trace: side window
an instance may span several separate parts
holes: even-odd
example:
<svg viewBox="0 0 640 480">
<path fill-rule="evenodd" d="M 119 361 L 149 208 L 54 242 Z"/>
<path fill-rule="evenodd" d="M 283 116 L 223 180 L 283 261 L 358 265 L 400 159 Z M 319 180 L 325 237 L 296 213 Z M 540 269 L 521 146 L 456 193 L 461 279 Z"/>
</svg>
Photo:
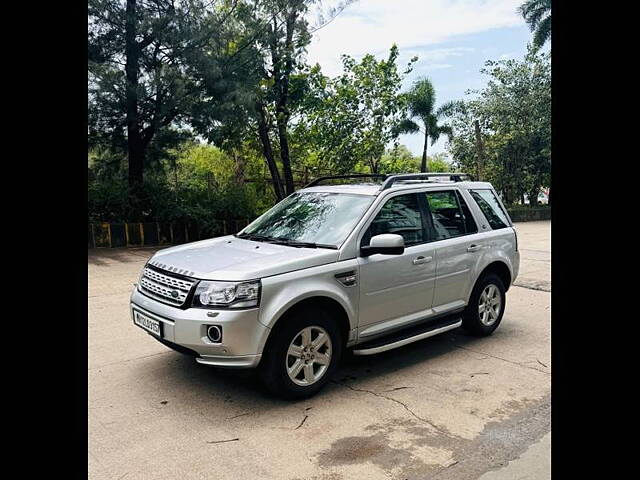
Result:
<svg viewBox="0 0 640 480">
<path fill-rule="evenodd" d="M 477 233 L 478 230 L 477 225 L 466 202 L 462 196 L 459 191 L 456 192 L 458 199 L 459 203 L 462 209 L 465 224 L 466 234 Z"/>
<path fill-rule="evenodd" d="M 471 190 L 470 193 L 487 219 L 492 229 L 501 229 L 509 226 L 509 222 L 505 213 L 492 191 L 487 189 L 483 189 L 481 190 Z"/>
<path fill-rule="evenodd" d="M 466 234 L 465 219 L 459 204 L 456 192 L 453 189 L 448 191 L 432 192 L 426 192 L 425 195 L 431 213 L 433 225 L 435 233 L 435 240 L 439 240 Z"/>
<path fill-rule="evenodd" d="M 368 245 L 372 236 L 387 233 L 400 234 L 404 239 L 405 245 L 410 245 L 424 242 L 424 233 L 422 220 L 417 194 L 406 194 L 397 196 L 389 199 L 378 213 L 367 230 L 362 241 L 362 245 Z"/>
</svg>

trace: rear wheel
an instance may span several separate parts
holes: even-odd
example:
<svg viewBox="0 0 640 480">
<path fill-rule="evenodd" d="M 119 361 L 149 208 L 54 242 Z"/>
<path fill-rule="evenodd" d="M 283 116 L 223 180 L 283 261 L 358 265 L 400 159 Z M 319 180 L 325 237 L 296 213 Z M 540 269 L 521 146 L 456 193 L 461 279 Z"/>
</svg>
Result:
<svg viewBox="0 0 640 480">
<path fill-rule="evenodd" d="M 474 287 L 468 304 L 463 314 L 463 322 L 462 326 L 467 333 L 478 336 L 486 336 L 491 334 L 498 326 L 502 319 L 506 303 L 505 289 L 502 281 L 496 274 L 487 274 L 479 279 Z"/>
<path fill-rule="evenodd" d="M 303 310 L 292 314 L 281 328 L 273 332 L 274 337 L 263 355 L 260 370 L 262 381 L 271 392 L 279 396 L 292 399 L 308 397 L 316 393 L 328 382 L 340 359 L 342 351 L 342 338 L 337 326 L 327 313 L 321 310 Z"/>
</svg>

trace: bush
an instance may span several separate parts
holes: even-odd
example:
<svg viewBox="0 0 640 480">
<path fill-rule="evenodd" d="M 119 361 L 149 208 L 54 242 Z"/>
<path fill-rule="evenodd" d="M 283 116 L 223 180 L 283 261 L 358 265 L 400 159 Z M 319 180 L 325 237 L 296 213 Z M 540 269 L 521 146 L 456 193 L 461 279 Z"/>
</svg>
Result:
<svg viewBox="0 0 640 480">
<path fill-rule="evenodd" d="M 142 192 L 143 221 L 198 223 L 202 231 L 214 231 L 221 220 L 252 219 L 257 215 L 256 207 L 257 201 L 254 188 L 229 184 L 215 188 L 205 188 L 191 183 L 176 189 L 165 181 L 152 179 L 146 181 Z M 119 222 L 140 221 L 139 217 L 134 219 L 128 204 L 128 188 L 125 180 L 95 180 L 89 183 L 88 193 L 89 221 L 94 222 Z"/>
</svg>

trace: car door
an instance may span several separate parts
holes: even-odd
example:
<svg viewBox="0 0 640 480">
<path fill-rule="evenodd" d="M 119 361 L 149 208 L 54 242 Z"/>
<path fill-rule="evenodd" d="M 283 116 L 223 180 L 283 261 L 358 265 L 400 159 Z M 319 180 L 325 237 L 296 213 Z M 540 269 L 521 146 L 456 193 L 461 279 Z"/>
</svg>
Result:
<svg viewBox="0 0 640 480">
<path fill-rule="evenodd" d="M 432 308 L 436 314 L 463 307 L 466 303 L 476 265 L 479 261 L 485 242 L 482 234 L 478 232 L 477 225 L 465 200 L 458 190 L 454 188 L 425 191 L 424 195 L 428 210 L 427 214 L 433 229 L 436 265 L 436 275 Z"/>
<path fill-rule="evenodd" d="M 404 253 L 400 255 L 375 255 L 358 258 L 359 266 L 360 303 L 359 314 L 359 337 L 365 337 L 375 335 L 422 317 L 431 306 L 434 289 L 435 271 L 434 246 L 429 243 L 429 230 L 426 226 L 425 211 L 417 193 L 407 193 L 393 196 L 385 201 L 370 223 L 365 229 L 360 241 L 360 246 L 368 245 L 372 236 L 385 233 L 395 233 L 403 236 L 405 243 Z"/>
</svg>

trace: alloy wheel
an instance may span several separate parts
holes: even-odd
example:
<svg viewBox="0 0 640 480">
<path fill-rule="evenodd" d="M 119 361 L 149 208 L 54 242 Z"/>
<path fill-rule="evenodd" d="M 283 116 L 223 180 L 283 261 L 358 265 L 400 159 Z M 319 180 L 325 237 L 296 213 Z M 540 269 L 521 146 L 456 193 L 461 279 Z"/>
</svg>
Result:
<svg viewBox="0 0 640 480">
<path fill-rule="evenodd" d="M 296 384 L 302 386 L 308 386 L 317 382 L 326 372 L 331 362 L 332 350 L 332 343 L 329 335 L 324 328 L 317 326 L 310 326 L 303 329 L 295 335 L 289 346 L 286 357 L 285 362 L 286 369 L 290 379 Z"/>
<path fill-rule="evenodd" d="M 486 326 L 491 326 L 498 320 L 502 306 L 502 300 L 500 292 L 497 286 L 493 284 L 489 284 L 484 289 L 481 295 L 480 295 L 478 308 L 479 316 L 481 323 Z"/>
</svg>

